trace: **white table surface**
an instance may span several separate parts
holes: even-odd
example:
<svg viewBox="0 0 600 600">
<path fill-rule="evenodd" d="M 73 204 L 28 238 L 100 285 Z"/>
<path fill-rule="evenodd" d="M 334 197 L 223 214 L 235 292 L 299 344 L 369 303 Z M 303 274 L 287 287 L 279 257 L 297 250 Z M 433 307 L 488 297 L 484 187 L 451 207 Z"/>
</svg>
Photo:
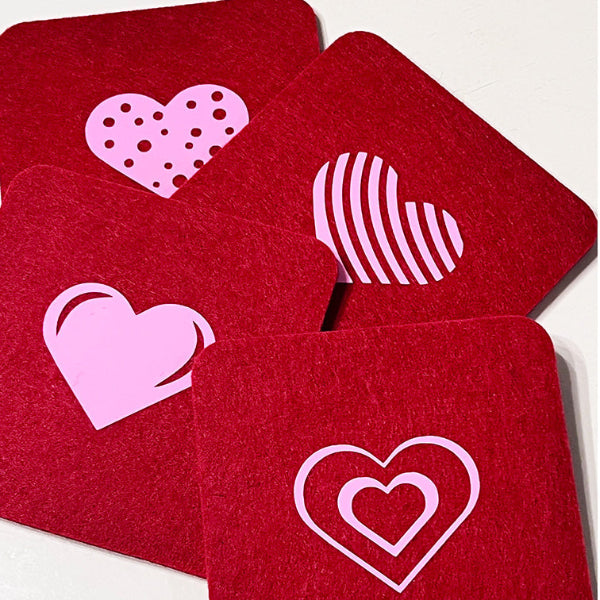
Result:
<svg viewBox="0 0 600 600">
<path fill-rule="evenodd" d="M 596 8 L 593 0 L 331 0 L 309 0 L 320 19 L 325 46 L 347 31 L 360 30 L 372 31 L 384 37 L 594 208 L 597 209 L 597 114 Z M 207 584 L 200 579 L 0 520 L 0 599 L 5 600 L 200 600 L 208 598 Z M 567 418 L 589 546 L 597 546 L 597 481 L 595 448 L 597 441 L 597 263 L 594 252 L 567 282 L 532 314 L 553 337 L 558 356 Z M 172 3 L 158 0 L 4 0 L 0 9 L 0 30 L 17 22 L 160 6 Z"/>
</svg>

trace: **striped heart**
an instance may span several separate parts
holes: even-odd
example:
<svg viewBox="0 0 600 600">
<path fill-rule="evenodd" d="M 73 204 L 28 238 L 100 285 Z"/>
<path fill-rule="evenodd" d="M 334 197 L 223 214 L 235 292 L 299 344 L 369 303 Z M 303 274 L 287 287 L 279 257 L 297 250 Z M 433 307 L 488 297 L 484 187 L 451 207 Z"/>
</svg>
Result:
<svg viewBox="0 0 600 600">
<path fill-rule="evenodd" d="M 313 188 L 313 205 L 316 236 L 333 251 L 338 261 L 338 282 L 351 283 L 357 280 L 363 283 L 371 283 L 376 280 L 383 284 L 390 284 L 393 280 L 405 285 L 413 283 L 424 285 L 442 279 L 456 268 L 456 261 L 463 255 L 464 245 L 456 220 L 447 212 L 427 202 L 406 202 L 400 206 L 398 200 L 398 173 L 378 156 L 369 157 L 364 151 L 354 154 L 346 153 L 339 156 L 334 165 L 328 162 L 318 171 Z"/>
</svg>

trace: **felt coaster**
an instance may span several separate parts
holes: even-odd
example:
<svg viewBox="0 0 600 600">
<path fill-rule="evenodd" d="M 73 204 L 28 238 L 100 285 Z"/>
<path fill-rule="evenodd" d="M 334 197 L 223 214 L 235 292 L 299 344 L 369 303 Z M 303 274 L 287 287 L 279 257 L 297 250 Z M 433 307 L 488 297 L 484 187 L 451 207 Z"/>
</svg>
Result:
<svg viewBox="0 0 600 600">
<path fill-rule="evenodd" d="M 0 517 L 194 574 L 205 574 L 191 397 L 191 358 L 214 340 L 319 330 L 335 280 L 335 261 L 328 249 L 314 239 L 251 223 L 175 201 L 159 202 L 154 195 L 50 167 L 38 167 L 22 172 L 10 186 L 0 220 L 0 352 L 2 359 L 0 374 Z"/>
<path fill-rule="evenodd" d="M 571 461 L 552 343 L 540 326 L 520 316 L 303 335 L 216 343 L 195 359 L 193 385 L 199 435 L 202 497 L 209 589 L 211 600 L 250 600 L 368 598 L 420 600 L 442 597 L 446 600 L 526 598 L 567 598 L 592 599 Z"/>
<path fill-rule="evenodd" d="M 343 36 L 319 57 L 222 152 L 175 196 L 226 212 L 316 236 L 330 246 L 339 259 L 338 279 L 345 291 L 336 325 L 339 329 L 504 314 L 526 315 L 591 246 L 596 236 L 596 221 L 589 207 L 386 42 L 372 34 L 356 33 Z"/>
<path fill-rule="evenodd" d="M 3 192 L 18 171 L 39 164 L 49 164 L 134 187 L 143 187 L 166 198 L 194 174 L 319 53 L 316 16 L 303 0 L 224 0 L 183 6 L 17 24 L 0 36 L 0 61 L 3 70 L 0 80 L 0 177 Z"/>
</svg>

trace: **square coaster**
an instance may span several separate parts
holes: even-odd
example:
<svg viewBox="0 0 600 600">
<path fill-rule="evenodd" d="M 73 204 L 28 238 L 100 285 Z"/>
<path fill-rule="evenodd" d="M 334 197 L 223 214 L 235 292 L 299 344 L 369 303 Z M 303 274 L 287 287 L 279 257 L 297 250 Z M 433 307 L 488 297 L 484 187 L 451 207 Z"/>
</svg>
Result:
<svg viewBox="0 0 600 600">
<path fill-rule="evenodd" d="M 328 249 L 314 239 L 251 223 L 175 201 L 164 203 L 150 194 L 50 167 L 35 167 L 15 178 L 5 199 L 0 222 L 0 318 L 2 367 L 0 371 L 0 517 L 197 575 L 204 575 L 204 564 L 195 436 L 191 400 L 191 362 L 196 353 L 216 340 L 319 330 L 335 280 L 335 261 Z"/>
<path fill-rule="evenodd" d="M 225 0 L 182 6 L 25 23 L 14 26 L 0 36 L 0 62 L 3 68 L 0 83 L 0 177 L 3 192 L 17 173 L 36 164 L 54 165 L 169 197 L 195 173 L 319 53 L 316 18 L 311 8 L 301 0 Z"/>
<path fill-rule="evenodd" d="M 250 600 L 362 598 L 422 600 L 441 597 L 445 600 L 527 598 L 592 598 L 569 448 L 552 343 L 541 327 L 523 317 L 496 318 L 270 338 L 218 343 L 202 352 L 194 364 L 194 398 L 199 427 L 201 482 L 209 589 L 211 600 Z"/>
<path fill-rule="evenodd" d="M 339 258 L 338 280 L 344 296 L 333 328 L 386 325 L 504 314 L 527 315 L 593 244 L 596 237 L 596 220 L 591 210 L 577 197 L 380 37 L 365 33 L 353 33 L 340 38 L 287 87 L 224 151 L 175 195 L 181 199 L 255 220 L 319 237 Z"/>
</svg>

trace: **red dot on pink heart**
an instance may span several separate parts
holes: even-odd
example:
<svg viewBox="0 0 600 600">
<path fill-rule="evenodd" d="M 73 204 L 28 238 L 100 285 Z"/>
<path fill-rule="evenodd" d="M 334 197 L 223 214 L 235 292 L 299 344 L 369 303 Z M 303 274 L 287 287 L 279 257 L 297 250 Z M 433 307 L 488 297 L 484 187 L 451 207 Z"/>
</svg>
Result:
<svg viewBox="0 0 600 600">
<path fill-rule="evenodd" d="M 110 127 L 114 126 L 115 122 L 116 121 L 112 118 L 108 117 L 109 118 L 104 119 L 103 123 L 105 127 Z"/>
<path fill-rule="evenodd" d="M 134 164 L 134 161 L 131 159 L 126 159 L 124 162 L 125 167 L 131 168 Z"/>
<path fill-rule="evenodd" d="M 114 147 L 115 144 L 113 140 L 106 140 L 104 146 L 109 149 Z"/>
<path fill-rule="evenodd" d="M 173 164 L 169 162 L 168 162 L 164 164 L 164 168 L 167 169 L 171 169 L 173 166 Z"/>
<path fill-rule="evenodd" d="M 204 165 L 204 161 L 200 160 L 196 160 L 194 163 L 194 167 L 198 169 L 202 167 Z"/>
<path fill-rule="evenodd" d="M 129 112 L 131 109 L 131 108 L 130 104 L 126 103 L 125 103 L 121 105 L 121 111 L 125 113 Z"/>
<path fill-rule="evenodd" d="M 161 120 L 163 117 L 163 113 L 159 111 L 158 111 L 153 114 L 153 118 L 156 120 Z"/>
<path fill-rule="evenodd" d="M 178 174 L 173 178 L 172 182 L 174 186 L 178 188 L 182 186 L 187 180 L 186 176 L 181 174 Z"/>
<path fill-rule="evenodd" d="M 192 149 L 193 147 L 193 143 L 189 142 L 188 141 L 185 145 L 185 148 L 188 149 Z"/>
<path fill-rule="evenodd" d="M 217 102 L 222 100 L 223 99 L 223 95 L 222 92 L 218 91 L 215 91 L 211 96 L 213 100 Z"/>
<path fill-rule="evenodd" d="M 234 128 L 230 127 L 228 127 L 225 129 L 225 133 L 229 135 L 232 135 L 234 132 Z"/>
<path fill-rule="evenodd" d="M 212 146 L 209 150 L 210 155 L 213 156 L 221 149 L 221 146 L 215 145 L 216 146 Z"/>
<path fill-rule="evenodd" d="M 154 183 L 153 181 L 153 186 L 154 188 L 158 188 L 160 185 L 160 183 L 155 181 Z"/>
<path fill-rule="evenodd" d="M 166 129 L 162 129 L 161 132 L 162 135 L 164 136 L 168 134 L 168 130 Z"/>
<path fill-rule="evenodd" d="M 135 125 L 139 126 L 143 124 L 143 119 L 139 117 L 135 119 Z"/>
<path fill-rule="evenodd" d="M 197 128 L 193 128 L 191 131 L 191 135 L 194 137 L 199 137 L 202 133 L 201 129 Z"/>
<path fill-rule="evenodd" d="M 143 140 L 138 143 L 137 147 L 140 152 L 148 152 L 152 147 L 152 145 L 150 141 L 146 140 Z"/>
<path fill-rule="evenodd" d="M 186 106 L 190 109 L 194 109 L 196 106 L 196 102 L 192 100 L 186 103 Z"/>
<path fill-rule="evenodd" d="M 222 109 L 218 109 L 213 112 L 213 117 L 217 120 L 221 120 L 225 119 L 226 115 L 226 111 Z"/>
</svg>

